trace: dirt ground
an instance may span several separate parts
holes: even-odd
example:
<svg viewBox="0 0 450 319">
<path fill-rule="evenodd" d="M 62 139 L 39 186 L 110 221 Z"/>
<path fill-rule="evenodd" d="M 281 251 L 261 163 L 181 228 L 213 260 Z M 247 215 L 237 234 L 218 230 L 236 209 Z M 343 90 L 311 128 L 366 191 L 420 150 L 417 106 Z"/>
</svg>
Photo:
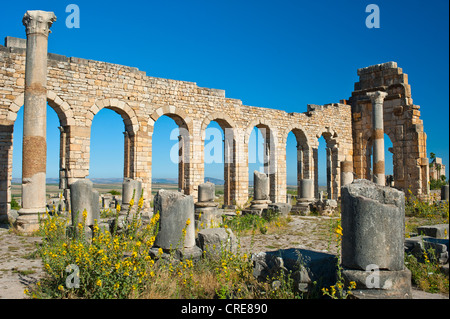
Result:
<svg viewBox="0 0 450 319">
<path fill-rule="evenodd" d="M 0 299 L 18 299 L 25 298 L 24 291 L 29 285 L 37 282 L 43 275 L 42 264 L 40 259 L 35 257 L 36 246 L 40 241 L 40 237 L 20 236 L 11 231 L 7 225 L 1 225 L 0 230 Z M 338 249 L 335 242 L 335 238 L 332 232 L 331 226 L 335 219 L 327 217 L 305 216 L 292 216 L 291 220 L 285 228 L 272 231 L 267 234 L 261 234 L 242 236 L 240 241 L 243 251 L 250 252 L 271 251 L 283 248 L 299 248 L 315 250 L 331 253 L 336 253 Z M 438 299 L 447 298 L 449 297 L 437 294 L 430 294 L 415 290 L 414 291 L 413 297 L 419 299 Z"/>
</svg>

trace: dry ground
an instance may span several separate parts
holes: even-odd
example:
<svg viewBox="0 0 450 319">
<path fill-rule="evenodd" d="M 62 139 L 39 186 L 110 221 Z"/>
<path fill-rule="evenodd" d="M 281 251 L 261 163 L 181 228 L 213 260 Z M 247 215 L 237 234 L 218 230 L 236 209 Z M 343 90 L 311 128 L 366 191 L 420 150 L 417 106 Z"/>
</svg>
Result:
<svg viewBox="0 0 450 319">
<path fill-rule="evenodd" d="M 25 297 L 24 290 L 29 285 L 38 281 L 43 274 L 41 260 L 34 255 L 36 251 L 36 246 L 40 241 L 40 237 L 19 236 L 9 229 L 5 224 L 0 229 L 0 299 L 19 299 Z M 292 216 L 290 221 L 286 227 L 278 230 L 272 230 L 267 234 L 261 234 L 242 236 L 240 240 L 242 249 L 248 252 L 270 251 L 282 248 L 300 248 L 316 250 L 332 253 L 336 253 L 337 249 L 330 225 L 335 219 L 326 217 L 304 216 Z M 414 298 L 425 298 L 440 299 L 449 297 L 436 294 L 429 294 L 418 291 L 414 291 Z"/>
</svg>

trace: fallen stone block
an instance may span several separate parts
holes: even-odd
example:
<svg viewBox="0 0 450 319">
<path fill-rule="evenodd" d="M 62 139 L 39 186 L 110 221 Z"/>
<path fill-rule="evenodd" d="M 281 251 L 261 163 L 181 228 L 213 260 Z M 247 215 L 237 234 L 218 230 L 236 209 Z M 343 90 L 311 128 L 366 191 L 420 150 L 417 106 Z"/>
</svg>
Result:
<svg viewBox="0 0 450 319">
<path fill-rule="evenodd" d="M 237 238 L 230 229 L 220 228 L 209 228 L 207 229 L 203 229 L 198 232 L 198 245 L 207 256 L 214 258 L 220 258 L 222 252 L 227 251 L 233 253 L 233 254 L 237 252 Z"/>
<path fill-rule="evenodd" d="M 437 224 L 435 225 L 421 226 L 417 228 L 418 235 L 422 235 L 441 239 L 449 238 L 449 225 L 447 224 Z"/>
</svg>

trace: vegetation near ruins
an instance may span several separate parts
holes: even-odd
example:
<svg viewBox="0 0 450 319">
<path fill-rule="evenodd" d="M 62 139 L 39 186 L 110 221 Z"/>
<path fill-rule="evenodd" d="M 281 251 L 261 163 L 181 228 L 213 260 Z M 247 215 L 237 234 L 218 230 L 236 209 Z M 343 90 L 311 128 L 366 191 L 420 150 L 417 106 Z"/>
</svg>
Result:
<svg viewBox="0 0 450 319">
<path fill-rule="evenodd" d="M 162 258 L 163 250 L 159 250 L 157 256 L 150 255 L 149 251 L 153 244 L 158 231 L 160 215 L 156 212 L 148 222 L 142 216 L 143 198 L 137 203 L 132 203 L 137 209 L 137 214 L 118 232 L 117 228 L 111 232 L 101 228 L 98 220 L 94 226 L 91 240 L 85 236 L 85 224 L 79 223 L 76 227 L 75 235 L 71 237 L 66 236 L 68 221 L 67 215 L 50 212 L 41 221 L 39 235 L 43 237 L 42 244 L 37 246 L 32 258 L 41 258 L 45 273 L 40 281 L 26 289 L 25 293 L 31 298 L 177 298 L 185 299 L 234 298 L 268 299 L 279 298 L 351 298 L 355 283 L 345 284 L 340 273 L 340 248 L 342 233 L 339 211 L 325 221 L 326 226 L 323 237 L 331 251 L 336 251 L 337 281 L 333 286 L 321 287 L 317 282 L 317 287 L 304 294 L 296 288 L 292 274 L 288 272 L 279 272 L 262 282 L 254 278 L 251 249 L 242 246 L 242 239 L 246 237 L 255 238 L 285 231 L 294 216 L 282 217 L 276 214 L 271 214 L 266 218 L 252 215 L 243 215 L 238 208 L 234 217 L 226 217 L 220 226 L 236 234 L 239 248 L 234 252 L 228 249 L 222 249 L 218 258 L 209 258 L 204 250 L 202 258 L 198 261 L 187 259 L 181 261 L 170 257 Z M 417 288 L 428 292 L 448 294 L 449 288 L 448 277 L 442 273 L 433 251 L 425 251 L 423 261 L 409 254 L 405 254 L 405 264 L 411 270 L 413 285 Z M 417 226 L 448 222 L 448 202 L 441 206 L 434 201 L 424 202 L 412 196 L 406 200 L 406 234 L 417 232 Z M 79 276 L 79 282 L 74 279 L 74 268 L 68 268 L 68 265 L 76 265 Z M 108 216 L 113 216 L 117 223 L 118 214 L 109 212 Z"/>
</svg>

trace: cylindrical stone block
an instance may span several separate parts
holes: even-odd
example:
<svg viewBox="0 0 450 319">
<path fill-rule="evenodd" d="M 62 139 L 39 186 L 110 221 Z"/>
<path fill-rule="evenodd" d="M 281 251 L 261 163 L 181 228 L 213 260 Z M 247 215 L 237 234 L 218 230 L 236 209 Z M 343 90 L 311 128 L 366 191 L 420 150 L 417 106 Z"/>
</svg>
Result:
<svg viewBox="0 0 450 319">
<path fill-rule="evenodd" d="M 353 182 L 353 162 L 351 161 L 344 161 L 342 162 L 341 163 L 341 187 L 349 184 Z"/>
<path fill-rule="evenodd" d="M 312 179 L 304 179 L 300 180 L 300 186 L 301 192 L 299 197 L 301 197 L 298 199 L 310 199 L 310 200 L 314 199 L 314 180 Z"/>
<path fill-rule="evenodd" d="M 85 225 L 90 226 L 94 225 L 94 220 L 99 221 L 100 217 L 99 193 L 93 189 L 93 184 L 90 180 L 86 179 L 80 179 L 70 185 L 71 212 L 72 218 L 72 224 L 75 225 L 83 221 L 83 211 L 86 210 L 87 214 Z"/>
<path fill-rule="evenodd" d="M 257 171 L 254 171 L 254 200 L 269 200 L 270 198 L 270 181 L 269 177 L 265 174 Z"/>
<path fill-rule="evenodd" d="M 368 265 L 375 265 L 381 270 L 404 270 L 404 254 L 405 204 L 404 193 L 393 188 L 378 185 L 368 180 L 356 180 L 352 183 L 341 188 L 341 222 L 343 231 L 342 242 L 342 264 L 345 268 L 365 270 Z"/>
<path fill-rule="evenodd" d="M 210 182 L 205 182 L 207 183 L 200 184 L 198 187 L 198 201 L 201 202 L 213 202 L 215 198 L 215 184 L 214 184 Z"/>
<path fill-rule="evenodd" d="M 159 231 L 156 237 L 154 245 L 163 249 L 170 249 L 191 248 L 195 246 L 195 218 L 193 197 L 189 195 L 185 195 L 179 192 L 159 190 L 154 199 L 154 212 L 158 212 L 160 214 Z M 185 233 L 183 233 L 183 229 L 185 229 Z"/>
<path fill-rule="evenodd" d="M 141 181 L 135 180 L 129 178 L 125 178 L 122 184 L 122 205 L 126 205 L 125 206 L 129 205 L 130 201 L 134 198 L 134 202 L 136 206 L 141 196 L 142 189 L 142 185 Z"/>
</svg>

